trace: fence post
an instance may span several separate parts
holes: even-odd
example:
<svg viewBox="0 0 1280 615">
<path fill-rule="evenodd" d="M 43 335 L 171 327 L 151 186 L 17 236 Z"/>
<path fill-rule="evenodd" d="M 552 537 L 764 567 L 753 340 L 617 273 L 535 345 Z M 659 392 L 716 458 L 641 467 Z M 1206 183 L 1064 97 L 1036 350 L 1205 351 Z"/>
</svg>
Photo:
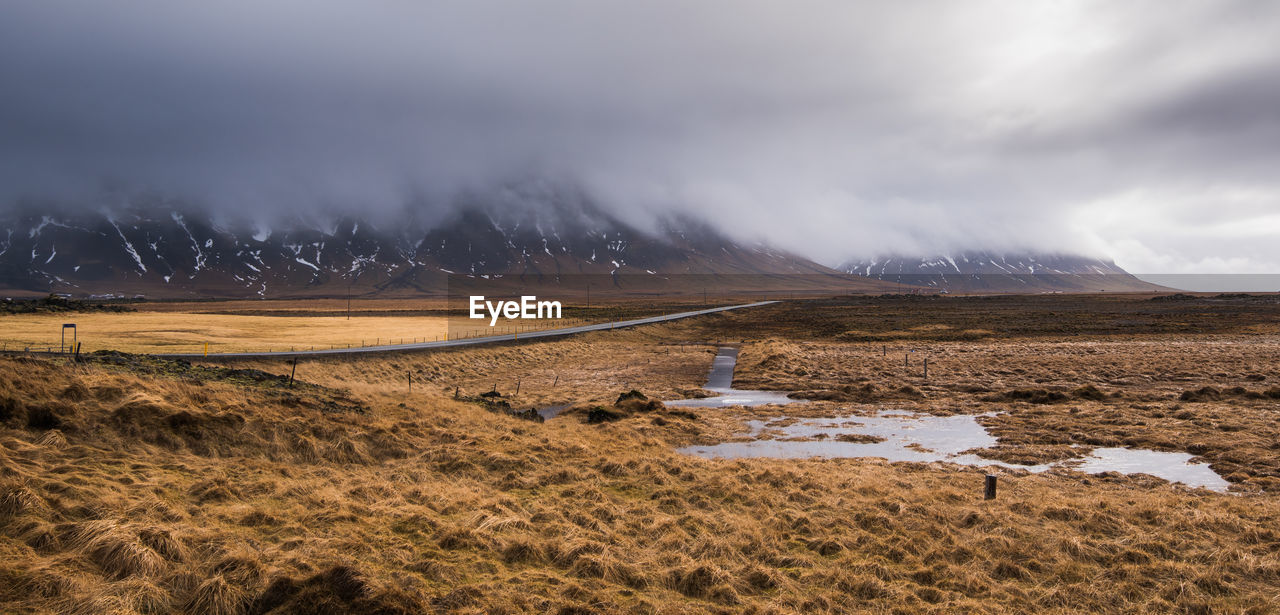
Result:
<svg viewBox="0 0 1280 615">
<path fill-rule="evenodd" d="M 993 500 L 996 498 L 997 482 L 997 476 L 989 474 L 985 476 L 984 493 L 984 500 Z"/>
<path fill-rule="evenodd" d="M 294 378 L 296 371 L 297 363 L 298 359 L 295 357 L 293 360 L 291 372 L 288 385 L 291 389 L 293 386 Z"/>
</svg>

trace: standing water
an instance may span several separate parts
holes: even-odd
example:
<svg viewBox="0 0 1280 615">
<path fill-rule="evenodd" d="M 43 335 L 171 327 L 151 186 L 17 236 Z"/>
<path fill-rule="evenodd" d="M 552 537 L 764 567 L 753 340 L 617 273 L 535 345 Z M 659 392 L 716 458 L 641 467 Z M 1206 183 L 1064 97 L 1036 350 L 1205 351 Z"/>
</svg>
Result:
<svg viewBox="0 0 1280 615">
<path fill-rule="evenodd" d="M 720 394 L 716 397 L 667 401 L 663 403 L 670 407 L 722 407 L 735 406 L 782 405 L 796 403 L 805 403 L 805 400 L 791 399 L 783 392 L 752 390 L 737 390 L 732 387 L 733 377 L 739 350 L 734 347 L 720 347 L 714 361 L 704 388 Z M 572 404 L 562 404 L 537 409 L 538 414 L 545 420 L 552 419 Z"/>
<path fill-rule="evenodd" d="M 943 417 L 882 411 L 874 417 L 852 417 L 837 422 L 830 419 L 804 420 L 794 422 L 755 420 L 747 422 L 753 440 L 682 448 L 679 452 L 713 458 L 767 457 L 788 458 L 824 457 L 829 458 L 856 457 L 879 457 L 894 461 L 928 462 L 945 461 L 970 465 L 994 465 L 1038 471 L 1046 470 L 1049 466 L 1026 466 L 985 459 L 962 451 L 993 446 L 998 441 L 970 415 L 960 415 Z"/>
<path fill-rule="evenodd" d="M 666 401 L 665 405 L 671 407 L 717 407 L 738 406 L 781 405 L 805 402 L 801 400 L 789 398 L 786 393 L 775 391 L 751 390 L 739 390 L 732 387 L 733 376 L 739 351 L 736 347 L 721 347 L 715 358 L 706 384 L 703 388 L 721 394 L 715 397 Z"/>
<path fill-rule="evenodd" d="M 1200 486 L 1219 491 L 1225 491 L 1230 484 L 1206 464 L 1190 462 L 1192 455 L 1188 453 L 1168 452 L 1139 449 L 1115 448 L 1098 448 L 1078 463 L 1074 463 L 1070 460 L 1063 463 L 1073 469 L 1090 474 L 1113 471 L 1124 473 L 1145 473 L 1160 477 L 1171 482 L 1181 482 L 1191 486 Z"/>
<path fill-rule="evenodd" d="M 997 466 L 1041 472 L 1057 466 L 1089 473 L 1113 472 L 1148 474 L 1190 486 L 1225 491 L 1229 484 L 1206 464 L 1190 462 L 1191 454 L 1136 449 L 1101 448 L 1086 457 L 1044 465 L 1019 465 L 985 458 L 963 451 L 994 446 L 998 441 L 971 415 L 938 416 L 881 410 L 876 416 L 839 419 L 792 419 L 754 420 L 747 423 L 752 440 L 685 447 L 678 452 L 709 458 L 769 457 L 774 458 L 841 458 L 876 457 L 894 461 L 928 462 L 941 461 L 976 466 Z"/>
</svg>

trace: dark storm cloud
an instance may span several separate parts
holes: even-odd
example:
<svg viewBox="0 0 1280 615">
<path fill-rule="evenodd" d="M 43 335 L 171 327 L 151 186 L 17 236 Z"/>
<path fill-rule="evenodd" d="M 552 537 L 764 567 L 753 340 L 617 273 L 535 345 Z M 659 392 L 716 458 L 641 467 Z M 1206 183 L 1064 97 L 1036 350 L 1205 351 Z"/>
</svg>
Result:
<svg viewBox="0 0 1280 615">
<path fill-rule="evenodd" d="M 531 177 L 555 177 L 581 183 L 607 205 L 641 222 L 652 210 L 690 210 L 744 237 L 760 237 L 829 262 L 887 251 L 1033 247 L 1092 251 L 1137 269 L 1280 268 L 1266 231 L 1278 232 L 1280 61 L 1274 34 L 1280 25 L 1280 5 L 1270 2 L 897 2 L 872 6 L 841 1 L 767 2 L 751 0 L 612 2 L 598 0 L 417 2 L 395 0 L 184 3 L 144 0 L 99 2 L 8 2 L 0 11 L 0 184 L 6 202 L 19 195 L 51 195 L 94 202 L 105 182 L 197 199 L 229 210 L 251 212 L 354 208 L 392 212 L 410 200 L 437 202 L 462 189 Z"/>
</svg>

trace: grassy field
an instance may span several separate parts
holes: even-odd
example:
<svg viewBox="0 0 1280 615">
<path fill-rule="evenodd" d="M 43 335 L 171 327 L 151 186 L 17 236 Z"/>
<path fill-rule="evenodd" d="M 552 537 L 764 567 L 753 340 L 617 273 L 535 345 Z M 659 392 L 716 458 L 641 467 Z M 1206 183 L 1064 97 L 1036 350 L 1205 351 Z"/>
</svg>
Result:
<svg viewBox="0 0 1280 615">
<path fill-rule="evenodd" d="M 508 334 L 512 332 L 645 317 L 663 313 L 702 309 L 703 304 L 676 303 L 670 304 L 625 303 L 588 307 L 569 305 L 562 310 L 562 319 L 528 321 L 499 318 L 495 326 L 489 326 L 489 319 L 469 319 L 462 310 L 450 311 L 443 300 L 412 301 L 400 299 L 354 301 L 349 319 L 345 300 L 270 301 L 157 302 L 133 304 L 134 312 L 95 312 L 0 315 L 0 350 L 57 350 L 61 342 L 61 328 L 64 323 L 75 323 L 84 352 L 106 349 L 138 353 L 200 353 L 208 342 L 210 353 L 323 349 L 409 343 L 441 339 Z"/>
<path fill-rule="evenodd" d="M 1006 298 L 996 302 L 974 298 L 920 306 L 913 300 L 844 300 L 775 307 L 548 342 L 374 357 L 303 361 L 293 389 L 272 375 L 287 372 L 282 361 L 204 367 L 109 356 L 83 364 L 15 358 L 0 361 L 0 611 L 24 613 L 849 613 L 1043 612 L 1270 613 L 1280 598 L 1280 403 L 1266 393 L 1280 383 L 1280 314 L 1273 303 L 1167 303 L 1134 298 Z M 1000 498 L 982 500 L 983 470 L 946 464 L 890 463 L 880 460 L 708 460 L 680 455 L 675 447 L 733 437 L 748 418 L 773 415 L 845 416 L 885 407 L 941 414 L 999 412 L 984 419 L 1001 438 L 991 458 L 1043 459 L 1100 445 L 1194 451 L 1232 482 L 1232 494 L 1182 488 L 1148 476 L 1002 471 Z M 814 402 L 784 409 L 670 409 L 613 401 L 632 387 L 661 399 L 697 394 L 718 343 L 742 343 L 736 385 L 800 391 Z M 514 409 L 569 402 L 612 408 L 611 421 L 593 424 L 576 412 L 539 424 L 475 396 L 494 389 Z M 924 352 L 931 356 L 929 380 L 917 369 Z"/>
<path fill-rule="evenodd" d="M 126 313 L 42 314 L 8 316 L 0 320 L 0 340 L 10 349 L 59 347 L 61 326 L 65 322 L 75 323 L 84 352 L 107 349 L 129 352 L 174 353 L 202 352 L 206 342 L 211 353 L 341 347 L 368 344 L 431 339 L 444 336 L 448 327 L 445 316 L 377 316 L 357 315 L 348 320 L 345 316 L 260 316 L 175 312 L 137 312 Z"/>
</svg>

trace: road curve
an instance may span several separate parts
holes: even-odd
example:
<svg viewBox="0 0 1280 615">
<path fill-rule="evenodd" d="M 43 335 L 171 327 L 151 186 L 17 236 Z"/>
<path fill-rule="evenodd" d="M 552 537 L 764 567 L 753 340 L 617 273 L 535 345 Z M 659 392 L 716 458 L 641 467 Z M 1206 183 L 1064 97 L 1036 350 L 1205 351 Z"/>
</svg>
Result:
<svg viewBox="0 0 1280 615">
<path fill-rule="evenodd" d="M 407 344 L 371 346 L 355 348 L 323 349 L 318 350 L 232 353 L 211 353 L 206 356 L 202 353 L 157 354 L 153 356 L 165 358 L 198 359 L 274 358 L 359 354 L 364 353 L 395 352 L 456 347 L 553 337 L 657 323 L 731 310 L 768 305 L 778 301 L 761 301 L 752 303 L 704 309 L 623 321 L 601 323 L 564 328 L 522 332 L 517 334 L 501 335 Z"/>
</svg>

